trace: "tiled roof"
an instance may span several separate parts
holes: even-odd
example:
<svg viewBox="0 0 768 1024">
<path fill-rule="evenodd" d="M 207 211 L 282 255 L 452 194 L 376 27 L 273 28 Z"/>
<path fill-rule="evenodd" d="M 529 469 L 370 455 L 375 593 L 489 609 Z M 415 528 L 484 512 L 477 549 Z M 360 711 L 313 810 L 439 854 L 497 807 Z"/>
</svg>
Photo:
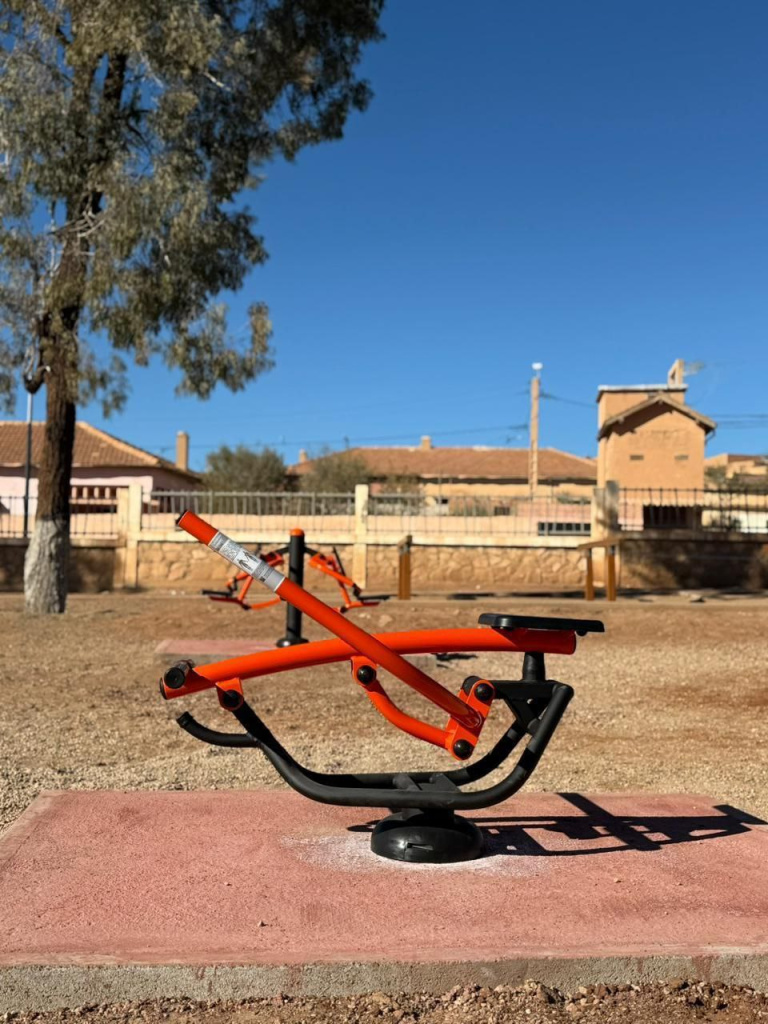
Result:
<svg viewBox="0 0 768 1024">
<path fill-rule="evenodd" d="M 636 392 L 676 392 L 687 391 L 689 385 L 685 384 L 649 384 L 645 385 L 600 385 L 598 388 L 598 401 L 601 393 L 606 392 L 613 393 Z"/>
<path fill-rule="evenodd" d="M 759 454 L 746 454 L 724 453 L 719 455 L 711 456 L 705 459 L 705 464 L 725 461 L 729 464 L 735 462 L 750 462 L 760 466 L 768 464 L 768 456 Z"/>
<path fill-rule="evenodd" d="M 424 479 L 443 478 L 510 480 L 528 480 L 529 449 L 433 447 L 428 449 L 419 447 L 400 447 L 368 448 L 350 448 L 340 454 L 346 457 L 354 457 L 363 460 L 373 478 L 408 476 Z M 580 481 L 593 484 L 596 479 L 596 464 L 594 459 L 580 457 L 551 448 L 539 450 L 539 477 L 541 481 Z M 320 458 L 292 465 L 287 472 L 291 475 L 300 476 L 309 473 Z"/>
<path fill-rule="evenodd" d="M 190 471 L 181 470 L 171 462 L 117 438 L 85 422 L 76 423 L 73 463 L 73 468 L 119 469 L 124 468 L 162 468 L 176 473 L 190 480 L 198 480 L 198 475 Z M 0 467 L 22 467 L 26 463 L 27 423 L 22 421 L 0 421 Z M 35 422 L 32 426 L 32 465 L 38 467 L 44 444 L 44 422 Z"/>
<path fill-rule="evenodd" d="M 669 394 L 657 393 L 629 408 L 623 410 L 606 419 L 600 428 L 598 435 L 598 441 L 612 431 L 614 427 L 633 417 L 650 409 L 657 405 L 665 406 L 694 420 L 708 433 L 714 431 L 717 423 L 688 406 L 674 399 Z"/>
</svg>

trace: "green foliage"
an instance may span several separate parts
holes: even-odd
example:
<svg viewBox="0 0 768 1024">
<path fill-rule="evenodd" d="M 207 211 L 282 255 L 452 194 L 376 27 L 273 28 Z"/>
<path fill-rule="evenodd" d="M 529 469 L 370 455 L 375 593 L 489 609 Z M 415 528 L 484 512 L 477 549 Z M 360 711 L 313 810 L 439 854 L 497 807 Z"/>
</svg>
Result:
<svg viewBox="0 0 768 1024">
<path fill-rule="evenodd" d="M 100 0 L 4 0 L 0 5 L 0 400 L 10 405 L 17 373 L 25 362 L 32 391 L 52 372 L 66 378 L 70 402 L 99 396 L 112 409 L 124 400 L 127 359 L 144 366 L 155 356 L 180 374 L 179 391 L 206 397 L 218 381 L 236 391 L 270 366 L 268 313 L 262 302 L 251 304 L 245 339 L 228 332 L 226 310 L 217 297 L 240 287 L 248 270 L 268 258 L 251 210 L 233 204 L 243 190 L 257 188 L 261 169 L 279 156 L 292 160 L 302 147 L 341 137 L 349 112 L 367 107 L 370 87 L 354 73 L 365 43 L 378 39 L 381 0 Z M 86 336 L 113 347 L 103 365 L 88 347 Z"/>
<path fill-rule="evenodd" d="M 416 495 L 422 493 L 423 487 L 422 482 L 418 476 L 405 474 L 389 476 L 382 486 L 384 492 L 388 494 L 393 494 Z"/>
<path fill-rule="evenodd" d="M 298 483 L 299 490 L 314 493 L 351 493 L 357 484 L 367 482 L 369 477 L 367 466 L 363 459 L 352 453 L 338 452 L 323 454 L 315 459 L 310 472 L 300 477 Z"/>
<path fill-rule="evenodd" d="M 725 466 L 707 466 L 704 472 L 706 486 L 715 489 L 722 489 L 726 487 L 727 481 L 727 474 Z"/>
<path fill-rule="evenodd" d="M 256 451 L 239 444 L 234 450 L 225 445 L 207 456 L 204 480 L 206 488 L 213 491 L 241 491 L 246 492 L 277 491 L 286 490 L 286 466 L 280 454 L 268 447 Z"/>
</svg>

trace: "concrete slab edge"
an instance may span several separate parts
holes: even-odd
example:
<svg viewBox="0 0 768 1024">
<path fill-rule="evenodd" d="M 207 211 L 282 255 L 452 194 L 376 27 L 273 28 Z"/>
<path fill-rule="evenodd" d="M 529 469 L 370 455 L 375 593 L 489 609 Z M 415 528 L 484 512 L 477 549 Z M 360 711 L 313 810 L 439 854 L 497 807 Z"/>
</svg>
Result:
<svg viewBox="0 0 768 1024">
<path fill-rule="evenodd" d="M 391 994 L 416 991 L 443 992 L 457 985 L 514 986 L 530 980 L 566 991 L 574 991 L 580 985 L 654 983 L 678 978 L 749 987 L 762 992 L 768 991 L 768 954 L 738 953 L 707 953 L 697 956 L 679 955 L 556 957 L 424 963 L 404 962 L 338 962 L 280 966 L 257 965 L 221 965 L 211 966 L 116 964 L 96 965 L 22 965 L 0 968 L 0 1012 L 38 1011 L 167 998 L 185 998 L 202 1001 L 265 998 L 280 994 L 298 997 L 327 997 L 359 995 L 379 990 Z"/>
</svg>

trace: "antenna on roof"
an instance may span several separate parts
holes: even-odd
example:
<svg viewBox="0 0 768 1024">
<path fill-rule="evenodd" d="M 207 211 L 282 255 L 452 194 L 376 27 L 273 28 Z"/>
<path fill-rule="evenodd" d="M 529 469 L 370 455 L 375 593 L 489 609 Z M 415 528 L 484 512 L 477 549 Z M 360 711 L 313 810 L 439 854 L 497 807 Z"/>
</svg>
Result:
<svg viewBox="0 0 768 1024">
<path fill-rule="evenodd" d="M 686 361 L 682 359 L 676 359 L 668 371 L 667 380 L 667 386 L 671 388 L 681 388 L 685 386 L 685 378 L 696 375 L 706 369 L 707 364 L 703 361 Z"/>
</svg>

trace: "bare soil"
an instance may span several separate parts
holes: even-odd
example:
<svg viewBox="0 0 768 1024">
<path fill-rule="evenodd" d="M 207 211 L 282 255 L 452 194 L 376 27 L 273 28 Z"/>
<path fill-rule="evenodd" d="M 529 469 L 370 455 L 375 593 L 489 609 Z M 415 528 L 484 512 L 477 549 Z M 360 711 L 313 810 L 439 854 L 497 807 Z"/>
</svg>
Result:
<svg viewBox="0 0 768 1024">
<path fill-rule="evenodd" d="M 608 632 L 583 638 L 574 657 L 549 657 L 549 674 L 575 686 L 576 696 L 529 788 L 602 792 L 624 790 L 704 793 L 759 817 L 768 818 L 768 681 L 766 677 L 768 598 L 709 595 L 702 603 L 683 595 L 622 600 L 613 605 L 552 598 L 390 601 L 352 616 L 370 631 L 473 625 L 482 610 L 604 618 Z M 65 617 L 45 619 L 25 616 L 20 597 L 0 595 L 0 674 L 3 698 L 0 708 L 0 829 L 11 823 L 40 790 L 62 788 L 191 789 L 282 785 L 264 760 L 253 752 L 205 747 L 181 731 L 172 720 L 186 707 L 212 727 L 232 727 L 209 692 L 185 701 L 162 702 L 156 685 L 163 664 L 154 653 L 157 643 L 170 637 L 247 639 L 271 643 L 284 632 L 281 607 L 251 613 L 188 595 L 116 594 L 72 597 Z M 231 1018 L 243 1024 L 308 1020 L 466 1022 L 554 1021 L 586 1017 L 640 1022 L 726 1019 L 741 1022 L 768 1015 L 765 1002 L 750 993 L 685 987 L 672 992 L 656 989 L 560 994 L 537 990 L 461 991 L 442 997 L 416 996 L 254 1003 L 240 1006 L 169 1004 L 87 1011 L 108 1020 L 173 1020 L 198 1016 L 211 1024 Z M 311 766 L 323 770 L 386 770 L 448 767 L 446 755 L 396 731 L 375 713 L 343 664 L 246 683 L 249 699 L 287 746 Z M 455 692 L 466 674 L 509 680 L 519 677 L 520 656 L 485 654 L 437 667 L 438 677 Z M 407 711 L 424 712 L 420 697 L 394 683 L 390 691 Z M 495 712 L 485 747 L 504 726 L 503 715 Z M 39 1021 L 68 1021 L 68 1013 L 37 1015 Z M 324 634 L 309 622 L 304 632 L 312 639 Z"/>
</svg>

